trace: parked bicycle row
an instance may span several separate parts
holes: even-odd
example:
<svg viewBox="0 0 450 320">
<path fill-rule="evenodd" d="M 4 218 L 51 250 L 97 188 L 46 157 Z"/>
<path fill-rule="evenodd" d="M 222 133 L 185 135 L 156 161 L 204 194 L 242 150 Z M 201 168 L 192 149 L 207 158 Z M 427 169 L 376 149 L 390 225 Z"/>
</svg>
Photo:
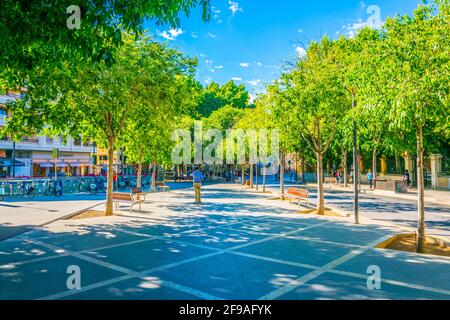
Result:
<svg viewBox="0 0 450 320">
<path fill-rule="evenodd" d="M 27 198 L 33 198 L 36 196 L 61 196 L 64 194 L 94 194 L 107 192 L 107 181 L 105 176 L 96 176 L 94 177 L 59 178 L 57 179 L 45 178 L 6 180 L 0 181 L 0 201 L 6 197 Z M 137 186 L 137 178 L 128 176 L 120 176 L 114 184 L 114 190 L 125 191 Z M 151 177 L 147 176 L 143 176 L 141 182 L 143 188 L 150 187 L 151 183 Z"/>
</svg>

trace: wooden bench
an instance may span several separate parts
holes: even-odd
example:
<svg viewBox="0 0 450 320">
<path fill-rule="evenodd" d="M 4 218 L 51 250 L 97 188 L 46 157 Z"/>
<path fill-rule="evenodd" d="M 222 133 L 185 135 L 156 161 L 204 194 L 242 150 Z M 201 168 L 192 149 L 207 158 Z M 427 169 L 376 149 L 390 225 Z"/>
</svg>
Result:
<svg viewBox="0 0 450 320">
<path fill-rule="evenodd" d="M 119 208 L 119 204 L 122 202 L 129 203 L 130 205 L 130 214 L 132 211 L 132 209 L 134 205 L 139 204 L 139 211 L 141 211 L 141 205 L 144 200 L 139 199 L 138 195 L 135 195 L 131 193 L 113 193 L 113 204 L 115 204 L 117 209 Z"/>
<path fill-rule="evenodd" d="M 163 190 L 163 192 L 171 190 L 170 189 L 169 185 L 168 187 L 164 182 L 156 182 L 155 185 L 156 189 L 159 190 Z"/>
<path fill-rule="evenodd" d="M 309 194 L 308 190 L 304 189 L 296 188 L 288 188 L 287 192 L 284 196 L 288 197 L 290 203 L 293 199 L 297 200 L 299 205 L 300 205 L 300 201 L 306 201 L 306 202 L 309 207 Z"/>
<path fill-rule="evenodd" d="M 149 193 L 142 192 L 142 189 L 138 187 L 134 187 L 136 188 L 131 188 L 131 193 L 136 196 L 138 200 L 142 200 L 144 201 L 147 199 L 145 199 L 148 194 Z"/>
</svg>

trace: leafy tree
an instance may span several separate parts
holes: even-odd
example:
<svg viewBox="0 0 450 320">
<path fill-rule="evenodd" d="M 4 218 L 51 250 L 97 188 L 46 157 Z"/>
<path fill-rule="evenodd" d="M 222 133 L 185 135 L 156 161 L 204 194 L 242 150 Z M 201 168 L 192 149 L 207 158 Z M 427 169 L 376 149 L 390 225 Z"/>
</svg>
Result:
<svg viewBox="0 0 450 320">
<path fill-rule="evenodd" d="M 423 159 L 424 155 L 423 130 L 430 121 L 434 123 L 439 131 L 444 131 L 448 126 L 449 106 L 448 102 L 449 88 L 449 77 L 448 66 L 450 59 L 449 48 L 448 1 L 442 1 L 433 5 L 421 5 L 414 13 L 413 17 L 405 16 L 388 19 L 386 23 L 382 50 L 385 53 L 378 62 L 379 80 L 388 91 L 388 95 L 393 101 L 390 112 L 393 127 L 407 132 L 414 128 L 416 135 L 418 201 L 418 235 L 417 252 L 423 252 L 425 240 L 424 190 Z M 374 98 L 380 98 L 377 94 Z"/>
<path fill-rule="evenodd" d="M 285 192 L 285 181 L 284 177 L 285 167 L 285 160 L 286 154 L 295 150 L 295 146 L 301 139 L 296 135 L 298 128 L 298 123 L 293 115 L 293 107 L 290 98 L 292 98 L 286 90 L 286 86 L 281 83 L 268 86 L 266 95 L 264 99 L 271 118 L 270 122 L 272 127 L 279 130 L 279 137 L 280 143 L 279 147 L 280 155 L 280 190 L 281 198 L 283 199 Z M 287 81 L 288 77 L 283 80 Z"/>
<path fill-rule="evenodd" d="M 0 5 L 0 28 L 2 32 L 0 39 L 0 45 L 2 49 L 0 56 L 0 74 L 9 80 L 9 87 L 22 86 L 30 83 L 30 78 L 37 68 L 54 69 L 61 68 L 68 60 L 73 65 L 104 61 L 109 61 L 113 58 L 115 50 L 123 43 L 122 32 L 142 34 L 144 20 L 150 20 L 155 21 L 159 24 L 169 24 L 173 27 L 178 26 L 180 22 L 179 15 L 181 11 L 187 15 L 191 9 L 201 4 L 203 11 L 203 20 L 209 20 L 210 14 L 210 0 L 174 0 L 170 1 L 148 0 L 130 0 L 125 2 L 121 0 L 99 0 L 95 1 L 83 0 L 29 0 L 25 1 L 17 0 L 1 0 Z M 73 4 L 80 8 L 80 22 L 79 29 L 70 27 L 77 12 L 70 8 Z"/>
<path fill-rule="evenodd" d="M 205 88 L 199 99 L 197 111 L 200 117 L 209 117 L 214 112 L 226 106 L 230 106 L 234 108 L 238 108 L 242 109 L 247 107 L 249 95 L 243 84 L 237 86 L 234 81 L 230 81 L 222 86 L 213 82 Z"/>
<path fill-rule="evenodd" d="M 196 62 L 182 57 L 176 50 L 169 50 L 161 46 L 161 63 L 154 62 L 155 69 L 151 70 L 154 82 L 151 90 L 145 93 L 139 106 L 133 109 L 126 127 L 118 144 L 124 147 L 127 158 L 138 165 L 137 180 L 137 186 L 141 187 L 141 181 L 143 163 L 151 163 L 154 169 L 159 163 L 169 164 L 172 147 L 171 134 L 177 128 L 181 116 L 187 112 L 192 107 L 189 103 L 192 92 L 189 87 L 194 81 L 191 79 L 192 71 L 184 74 L 184 70 L 189 64 L 193 66 Z M 155 191 L 155 176 L 152 178 L 152 191 Z M 153 174 L 157 171 L 153 170 Z"/>
<path fill-rule="evenodd" d="M 161 88 L 160 80 L 167 80 L 168 75 L 172 75 L 176 73 L 188 72 L 191 68 L 182 55 L 159 44 L 150 42 L 144 38 L 136 41 L 128 37 L 125 43 L 115 55 L 115 63 L 111 65 L 102 62 L 98 69 L 88 66 L 80 65 L 74 73 L 66 74 L 67 70 L 62 70 L 60 74 L 55 74 L 55 81 L 62 83 L 64 90 L 60 91 L 58 99 L 47 103 L 31 98 L 19 102 L 10 108 L 11 116 L 6 127 L 7 131 L 17 132 L 18 128 L 34 128 L 39 131 L 46 126 L 55 133 L 74 136 L 81 134 L 85 137 L 92 137 L 99 146 L 108 148 L 108 181 L 106 211 L 106 215 L 112 215 L 112 196 L 113 154 L 119 140 L 135 117 L 136 112 L 140 112 L 145 117 L 156 111 L 151 102 L 156 98 L 171 93 Z"/>
<path fill-rule="evenodd" d="M 339 77 L 339 66 L 336 62 L 336 57 L 334 52 L 335 42 L 325 37 L 320 43 L 312 43 L 308 49 L 306 58 L 299 61 L 297 66 L 292 73 L 288 75 L 287 92 L 292 108 L 293 116 L 297 125 L 296 133 L 301 137 L 309 148 L 315 153 L 317 161 L 317 179 L 318 191 L 317 214 L 324 215 L 323 164 L 323 156 L 328 150 L 336 132 L 340 121 L 345 117 L 350 105 Z"/>
</svg>

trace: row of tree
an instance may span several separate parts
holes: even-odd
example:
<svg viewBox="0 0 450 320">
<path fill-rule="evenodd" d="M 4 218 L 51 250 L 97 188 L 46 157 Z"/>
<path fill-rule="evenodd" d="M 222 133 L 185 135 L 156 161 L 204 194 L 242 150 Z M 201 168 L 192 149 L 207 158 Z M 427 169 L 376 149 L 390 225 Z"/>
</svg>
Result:
<svg viewBox="0 0 450 320">
<path fill-rule="evenodd" d="M 205 127 L 219 129 L 224 133 L 229 129 L 279 129 L 281 157 L 281 194 L 283 190 L 284 156 L 294 152 L 300 159 L 309 160 L 317 165 L 318 189 L 317 214 L 324 214 L 323 159 L 339 152 L 347 169 L 347 155 L 352 147 L 354 172 L 358 172 L 357 150 L 371 151 L 374 159 L 381 153 L 405 151 L 417 154 L 417 177 L 419 193 L 419 251 L 423 250 L 424 230 L 423 176 L 424 148 L 430 149 L 441 142 L 447 143 L 450 136 L 449 113 L 450 9 L 449 0 L 436 0 L 432 5 L 420 5 L 412 17 L 404 16 L 388 19 L 381 30 L 362 29 L 355 38 L 342 37 L 335 40 L 326 37 L 309 45 L 306 55 L 251 104 L 244 86 L 230 82 L 220 86 L 214 83 L 204 88 L 194 79 L 196 60 L 141 35 L 142 19 L 150 18 L 175 26 L 179 23 L 178 14 L 202 3 L 205 21 L 209 18 L 209 0 L 179 0 L 167 2 L 133 0 L 125 7 L 117 0 L 80 1 L 84 17 L 79 31 L 60 27 L 66 22 L 60 15 L 61 3 L 43 7 L 39 0 L 25 1 L 9 1 L 0 14 L 1 44 L 3 49 L 0 55 L 0 89 L 25 86 L 28 91 L 25 98 L 9 104 L 9 118 L 4 133 L 16 136 L 44 133 L 93 139 L 98 145 L 107 148 L 109 154 L 108 187 L 106 213 L 112 215 L 112 183 L 114 151 L 124 146 L 128 158 L 137 164 L 139 178 L 144 164 L 170 164 L 171 134 L 175 128 L 193 129 L 195 120 L 202 120 Z M 251 174 L 258 159 L 248 159 Z M 355 201 L 357 197 L 357 183 L 355 174 Z M 357 206 L 355 202 L 355 217 L 358 223 Z M 247 151 L 252 147 L 247 140 Z"/>
<path fill-rule="evenodd" d="M 342 36 L 336 40 L 325 37 L 319 42 L 314 42 L 309 45 L 306 56 L 299 61 L 275 83 L 269 86 L 266 93 L 258 98 L 255 110 L 246 113 L 246 122 L 254 123 L 264 115 L 267 126 L 281 130 L 281 154 L 297 153 L 300 158 L 308 160 L 313 154 L 317 169 L 318 193 L 317 214 L 324 214 L 323 162 L 325 156 L 338 152 L 342 155 L 343 168 L 347 169 L 347 155 L 350 147 L 354 149 L 353 172 L 358 172 L 358 150 L 369 151 L 373 156 L 373 168 L 376 175 L 376 160 L 379 153 L 406 152 L 417 155 L 418 217 L 418 251 L 423 252 L 425 231 L 423 162 L 425 149 L 431 151 L 439 144 L 448 144 L 450 136 L 450 94 L 450 6 L 448 0 L 440 0 L 431 4 L 418 6 L 413 16 L 399 16 L 388 19 L 381 30 L 365 28 L 352 38 Z M 355 220 L 358 224 L 357 197 L 357 175 L 355 175 Z"/>
<path fill-rule="evenodd" d="M 17 139 L 22 135 L 45 134 L 80 137 L 85 140 L 92 139 L 100 146 L 107 148 L 109 157 L 106 214 L 112 215 L 113 168 L 114 150 L 126 145 L 126 154 L 141 167 L 144 162 L 167 161 L 171 131 L 183 114 L 191 109 L 196 85 L 193 79 L 196 61 L 170 48 L 144 36 L 143 21 L 148 20 L 177 27 L 180 22 L 179 13 L 188 14 L 193 7 L 201 6 L 205 22 L 210 19 L 210 0 L 145 1 L 141 0 L 130 0 L 125 4 L 122 0 L 76 1 L 81 16 L 68 16 L 66 11 L 74 2 L 66 0 L 49 1 L 35 0 L 23 1 L 7 0 L 1 2 L 0 19 L 1 34 L 0 39 L 0 91 L 4 92 L 9 88 L 26 88 L 27 92 L 24 98 L 8 104 L 8 122 L 2 133 Z M 79 19 L 79 29 L 68 27 L 68 19 Z"/>
</svg>

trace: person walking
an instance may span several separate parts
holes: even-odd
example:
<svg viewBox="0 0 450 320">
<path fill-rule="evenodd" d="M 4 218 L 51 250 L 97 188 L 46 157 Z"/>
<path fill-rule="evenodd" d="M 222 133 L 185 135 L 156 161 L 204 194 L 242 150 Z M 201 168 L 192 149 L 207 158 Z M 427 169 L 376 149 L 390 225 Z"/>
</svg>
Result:
<svg viewBox="0 0 450 320">
<path fill-rule="evenodd" d="M 407 184 L 407 187 L 410 188 L 410 182 L 411 184 L 410 178 L 410 174 L 408 170 L 405 170 L 403 177 L 403 182 L 404 180 Z"/>
<path fill-rule="evenodd" d="M 369 185 L 372 190 L 373 187 L 373 171 L 372 173 L 371 169 L 369 169 L 367 174 L 367 178 Z"/>
<path fill-rule="evenodd" d="M 200 170 L 200 167 L 193 172 L 192 172 L 191 176 L 193 177 L 193 183 L 195 195 L 195 202 L 199 204 L 201 203 L 201 184 L 204 179 L 204 176 Z"/>
<path fill-rule="evenodd" d="M 117 190 L 118 189 L 117 182 L 117 174 L 115 170 L 113 173 L 113 190 Z"/>
</svg>

